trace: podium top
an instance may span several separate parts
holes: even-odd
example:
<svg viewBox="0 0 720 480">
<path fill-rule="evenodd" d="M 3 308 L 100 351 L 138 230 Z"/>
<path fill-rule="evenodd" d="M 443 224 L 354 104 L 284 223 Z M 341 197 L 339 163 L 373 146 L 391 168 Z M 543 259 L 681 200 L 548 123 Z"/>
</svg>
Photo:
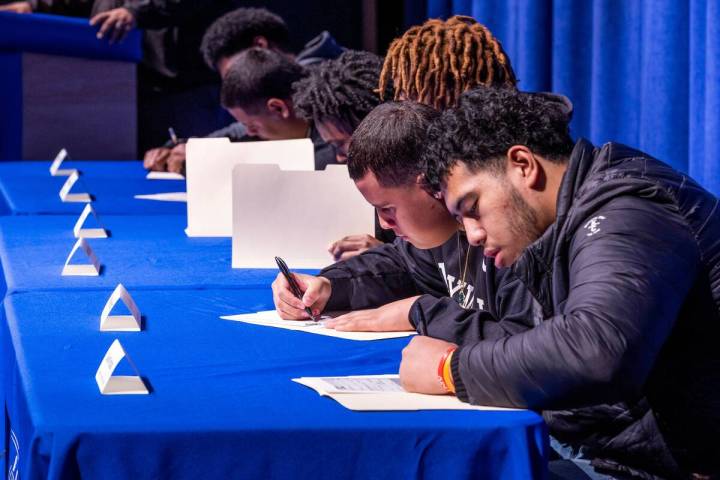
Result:
<svg viewBox="0 0 720 480">
<path fill-rule="evenodd" d="M 141 40 L 141 30 L 132 30 L 122 43 L 111 45 L 107 39 L 97 40 L 95 27 L 89 26 L 89 19 L 43 14 L 18 14 L 0 11 L 0 52 L 28 52 L 96 59 L 132 62 L 138 62 L 142 59 Z"/>
</svg>

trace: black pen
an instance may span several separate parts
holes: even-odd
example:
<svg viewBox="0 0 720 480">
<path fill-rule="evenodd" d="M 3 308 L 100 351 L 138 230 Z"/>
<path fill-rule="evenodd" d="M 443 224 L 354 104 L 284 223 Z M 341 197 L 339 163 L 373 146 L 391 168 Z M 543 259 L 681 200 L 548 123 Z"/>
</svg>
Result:
<svg viewBox="0 0 720 480">
<path fill-rule="evenodd" d="M 280 270 L 288 282 L 293 294 L 300 300 L 302 300 L 302 293 L 295 279 L 291 273 L 287 265 L 282 258 L 276 256 L 275 260 Z M 316 317 L 312 314 L 312 310 L 308 307 L 305 307 L 305 311 L 309 314 L 310 318 L 315 322 L 317 322 Z"/>
<path fill-rule="evenodd" d="M 174 146 L 178 145 L 179 141 L 177 136 L 173 128 L 171 127 L 168 128 L 168 134 L 169 132 L 170 139 L 173 145 Z"/>
</svg>

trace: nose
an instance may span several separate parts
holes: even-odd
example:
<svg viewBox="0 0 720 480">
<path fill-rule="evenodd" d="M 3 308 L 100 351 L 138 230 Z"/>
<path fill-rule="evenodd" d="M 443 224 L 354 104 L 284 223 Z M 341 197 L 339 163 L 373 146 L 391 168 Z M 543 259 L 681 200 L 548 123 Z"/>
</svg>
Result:
<svg viewBox="0 0 720 480">
<path fill-rule="evenodd" d="M 392 219 L 382 214 L 382 213 L 378 212 L 378 218 L 381 228 L 385 229 L 386 230 L 391 229 L 397 224 Z"/>
<path fill-rule="evenodd" d="M 469 243 L 474 246 L 481 246 L 485 243 L 487 238 L 487 234 L 485 230 L 479 225 L 475 222 L 470 220 L 463 220 L 463 225 L 466 232 L 466 235 Z"/>
</svg>

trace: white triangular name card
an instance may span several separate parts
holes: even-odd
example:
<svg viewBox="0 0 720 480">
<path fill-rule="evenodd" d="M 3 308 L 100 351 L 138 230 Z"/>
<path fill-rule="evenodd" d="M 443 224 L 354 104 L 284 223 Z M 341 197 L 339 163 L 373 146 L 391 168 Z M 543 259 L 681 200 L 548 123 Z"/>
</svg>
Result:
<svg viewBox="0 0 720 480">
<path fill-rule="evenodd" d="M 53 161 L 49 169 L 51 176 L 68 176 L 72 174 L 76 169 L 59 169 L 63 162 L 68 156 L 67 150 L 64 148 L 62 148 Z"/>
<path fill-rule="evenodd" d="M 101 394 L 106 395 L 129 394 L 148 394 L 149 392 L 143 380 L 139 375 L 139 371 L 125 351 L 118 339 L 115 339 L 102 360 L 95 375 L 96 382 Z M 118 376 L 113 375 L 116 368 L 123 359 L 127 358 L 128 363 L 134 372 L 134 376 Z"/>
<path fill-rule="evenodd" d="M 85 238 L 79 238 L 74 245 L 65 262 L 62 272 L 62 276 L 98 276 L 100 271 L 100 263 Z M 78 249 L 82 249 L 90 261 L 90 264 L 69 264 Z"/>
<path fill-rule="evenodd" d="M 73 229 L 74 236 L 77 238 L 107 238 L 108 236 L 107 231 L 101 226 L 96 213 L 90 204 L 87 204 L 83 210 Z M 91 214 L 100 227 L 92 228 L 83 228 L 88 218 Z"/>
<path fill-rule="evenodd" d="M 101 314 L 100 327 L 100 331 L 141 331 L 141 315 L 139 309 L 127 290 L 122 284 L 118 284 L 116 288 L 108 300 Z M 118 301 L 122 301 L 130 312 L 130 315 L 110 315 Z"/>
<path fill-rule="evenodd" d="M 80 176 L 79 172 L 75 169 L 69 176 L 58 194 L 63 202 L 81 202 L 85 203 L 93 201 L 88 193 L 70 193 L 70 191 L 74 185 L 78 180 Z"/>
</svg>

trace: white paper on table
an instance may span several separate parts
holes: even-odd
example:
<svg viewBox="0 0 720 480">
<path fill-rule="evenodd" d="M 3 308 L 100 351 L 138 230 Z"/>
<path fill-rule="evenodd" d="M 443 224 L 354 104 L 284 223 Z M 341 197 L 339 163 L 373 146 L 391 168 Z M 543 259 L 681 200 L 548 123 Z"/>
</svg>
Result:
<svg viewBox="0 0 720 480">
<path fill-rule="evenodd" d="M 92 206 L 88 203 L 83 210 L 73 229 L 74 236 L 77 238 L 107 238 L 108 236 L 107 231 L 102 226 L 97 215 Z M 99 227 L 95 228 L 83 228 L 88 218 L 91 214 Z"/>
<path fill-rule="evenodd" d="M 53 161 L 49 169 L 51 176 L 68 176 L 75 172 L 75 169 L 59 169 L 65 159 L 68 157 L 68 153 L 66 149 L 62 148 L 57 155 Z"/>
<path fill-rule="evenodd" d="M 79 238 L 74 245 L 66 260 L 61 274 L 64 276 L 98 276 L 100 271 L 100 263 L 89 244 L 85 238 Z M 70 264 L 70 262 L 79 249 L 83 251 L 90 262 L 89 264 Z"/>
<path fill-rule="evenodd" d="M 226 138 L 207 138 L 203 139 L 190 139 L 187 144 L 186 169 L 188 200 L 188 226 L 186 232 L 190 237 L 208 237 L 223 236 L 230 237 L 233 233 L 232 182 L 234 166 L 240 164 L 274 164 L 285 170 L 314 170 L 314 152 L 312 142 L 308 139 L 248 142 L 231 142 Z"/>
<path fill-rule="evenodd" d="M 176 202 L 187 202 L 187 192 L 169 192 L 165 193 L 147 194 L 135 195 L 134 197 L 135 199 L 146 200 L 163 201 Z"/>
<path fill-rule="evenodd" d="M 149 171 L 146 176 L 146 179 L 151 180 L 183 180 L 186 178 L 182 174 L 173 172 L 159 171 Z"/>
<path fill-rule="evenodd" d="M 233 223 L 232 268 L 276 268 L 274 257 L 279 255 L 293 268 L 323 268 L 333 261 L 327 249 L 332 242 L 351 234 L 374 234 L 374 209 L 363 197 L 350 178 L 345 165 L 328 165 L 324 171 L 283 171 L 274 165 L 237 165 L 233 171 Z M 289 232 L 293 233 L 292 238 L 287 237 Z"/>
<path fill-rule="evenodd" d="M 340 331 L 325 327 L 322 323 L 323 320 L 327 320 L 334 317 L 327 315 L 322 315 L 319 322 L 307 321 L 285 320 L 280 317 L 274 309 L 267 311 L 262 311 L 250 314 L 243 314 L 224 316 L 219 317 L 222 319 L 247 323 L 255 325 L 279 328 L 341 338 L 350 340 L 367 341 L 406 337 L 417 334 L 413 331 L 377 332 L 356 332 Z"/>
<path fill-rule="evenodd" d="M 381 375 L 352 376 L 342 377 L 304 377 L 291 379 L 293 381 L 313 389 L 322 396 L 328 396 L 350 410 L 361 411 L 406 411 L 429 410 L 470 410 L 493 411 L 514 411 L 518 409 L 471 405 L 460 401 L 457 397 L 449 395 L 431 395 L 406 392 L 401 388 L 398 374 Z M 337 385 L 350 387 L 343 389 Z"/>
<path fill-rule="evenodd" d="M 120 343 L 118 339 L 115 339 L 102 360 L 96 372 L 95 379 L 101 394 L 105 395 L 124 394 L 148 394 L 149 392 L 143 380 L 139 375 L 139 371 L 126 352 Z M 136 375 L 134 376 L 117 376 L 113 375 L 116 368 L 123 358 L 127 358 L 128 363 Z"/>
<path fill-rule="evenodd" d="M 74 170 L 69 176 L 58 194 L 63 202 L 80 202 L 85 203 L 93 201 L 91 197 L 88 193 L 70 193 L 70 191 L 75 184 L 80 178 L 80 171 Z"/>
<path fill-rule="evenodd" d="M 108 300 L 101 314 L 100 323 L 100 331 L 142 331 L 141 314 L 137 305 L 127 290 L 122 284 L 118 284 Z M 112 311 L 119 300 L 130 310 L 130 315 L 111 315 Z"/>
</svg>

